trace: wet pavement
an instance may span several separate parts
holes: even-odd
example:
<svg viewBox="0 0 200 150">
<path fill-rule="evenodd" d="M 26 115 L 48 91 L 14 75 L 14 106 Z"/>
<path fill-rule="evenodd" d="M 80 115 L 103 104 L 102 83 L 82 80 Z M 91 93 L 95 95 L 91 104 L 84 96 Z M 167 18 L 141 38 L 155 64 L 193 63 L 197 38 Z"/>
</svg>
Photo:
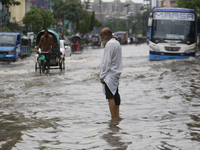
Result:
<svg viewBox="0 0 200 150">
<path fill-rule="evenodd" d="M 74 54 L 70 57 L 66 57 L 65 64 L 66 69 L 60 74 L 59 70 L 51 70 L 50 74 L 43 74 L 35 73 L 35 59 L 33 53 L 30 57 L 14 62 L 0 62 L 0 150 L 29 150 L 33 149 L 48 150 L 133 150 L 200 150 L 200 115 L 199 111 L 200 107 L 199 101 L 200 93 L 200 56 L 197 52 L 197 57 L 183 60 L 149 61 L 148 55 L 149 55 L 147 44 L 137 45 L 122 45 L 123 57 L 123 65 L 124 69 L 120 81 L 119 90 L 122 100 L 120 108 L 120 118 L 116 119 L 111 119 L 107 101 L 102 93 L 101 84 L 99 80 L 99 66 L 103 50 L 98 48 L 93 49 L 89 47 L 84 49 L 83 54 Z"/>
</svg>

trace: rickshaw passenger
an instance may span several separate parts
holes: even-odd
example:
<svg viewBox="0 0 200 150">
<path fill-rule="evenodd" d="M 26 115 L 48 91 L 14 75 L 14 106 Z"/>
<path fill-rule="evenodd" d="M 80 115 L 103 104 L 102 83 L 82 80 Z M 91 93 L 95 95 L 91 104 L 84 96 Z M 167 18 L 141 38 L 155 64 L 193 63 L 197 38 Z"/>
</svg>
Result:
<svg viewBox="0 0 200 150">
<path fill-rule="evenodd" d="M 80 50 L 80 44 L 79 44 L 77 39 L 76 46 L 76 48 L 79 52 Z"/>
<path fill-rule="evenodd" d="M 57 53 L 60 54 L 60 47 L 58 43 L 57 45 L 57 40 L 53 38 L 52 47 L 52 48 L 56 48 L 57 49 Z"/>
<path fill-rule="evenodd" d="M 50 58 L 50 52 L 52 44 L 53 39 L 51 35 L 49 34 L 47 29 L 45 29 L 44 33 L 45 34 L 41 36 L 39 44 L 37 48 L 37 52 L 40 47 L 42 51 L 46 52 L 48 53 L 44 53 L 46 61 L 47 61 L 47 72 L 49 72 Z"/>
</svg>

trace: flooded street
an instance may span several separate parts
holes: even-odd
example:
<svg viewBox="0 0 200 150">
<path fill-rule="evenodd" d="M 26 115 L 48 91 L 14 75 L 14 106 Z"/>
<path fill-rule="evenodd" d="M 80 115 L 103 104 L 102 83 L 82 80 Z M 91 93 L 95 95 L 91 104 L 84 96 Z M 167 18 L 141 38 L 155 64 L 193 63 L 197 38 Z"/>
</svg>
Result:
<svg viewBox="0 0 200 150">
<path fill-rule="evenodd" d="M 65 59 L 65 71 L 60 74 L 59 70 L 51 70 L 50 74 L 43 74 L 35 73 L 35 61 L 34 54 L 29 57 L 22 60 L 18 59 L 15 63 L 0 62 L 0 150 L 32 150 L 36 149 L 43 150 L 141 150 L 200 150 L 200 89 L 200 58 L 199 54 L 194 58 L 182 60 L 149 61 L 149 53 L 147 44 L 137 45 L 122 45 L 123 63 L 123 72 L 120 79 L 119 92 L 121 96 L 120 119 L 111 119 L 107 100 L 103 94 L 101 84 L 99 78 L 99 66 L 103 50 L 97 48 L 93 49 L 90 47 L 84 50 L 82 54 L 75 54 Z"/>
</svg>

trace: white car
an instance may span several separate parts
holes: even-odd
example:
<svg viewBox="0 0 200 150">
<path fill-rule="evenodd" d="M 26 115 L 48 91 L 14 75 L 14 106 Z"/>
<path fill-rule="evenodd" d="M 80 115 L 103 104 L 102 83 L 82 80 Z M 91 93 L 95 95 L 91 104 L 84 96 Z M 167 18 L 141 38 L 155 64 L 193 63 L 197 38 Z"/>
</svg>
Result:
<svg viewBox="0 0 200 150">
<path fill-rule="evenodd" d="M 60 51 L 61 51 L 63 56 L 66 57 L 71 56 L 71 50 L 70 46 L 68 46 L 65 41 L 66 40 L 60 40 Z"/>
</svg>

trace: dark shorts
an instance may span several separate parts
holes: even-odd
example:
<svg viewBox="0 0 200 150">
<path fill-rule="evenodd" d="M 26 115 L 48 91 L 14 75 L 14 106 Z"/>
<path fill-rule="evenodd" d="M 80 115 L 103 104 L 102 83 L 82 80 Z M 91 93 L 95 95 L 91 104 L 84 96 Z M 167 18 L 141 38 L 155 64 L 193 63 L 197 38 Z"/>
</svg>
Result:
<svg viewBox="0 0 200 150">
<path fill-rule="evenodd" d="M 50 62 L 50 54 L 44 53 L 42 54 L 44 55 L 47 62 Z M 40 54 L 40 56 L 41 56 L 41 55 Z"/>
<path fill-rule="evenodd" d="M 105 87 L 106 99 L 113 99 L 114 97 L 115 103 L 116 106 L 120 105 L 121 101 L 120 96 L 118 92 L 118 87 L 114 96 L 112 93 L 106 84 L 105 83 Z"/>
</svg>

